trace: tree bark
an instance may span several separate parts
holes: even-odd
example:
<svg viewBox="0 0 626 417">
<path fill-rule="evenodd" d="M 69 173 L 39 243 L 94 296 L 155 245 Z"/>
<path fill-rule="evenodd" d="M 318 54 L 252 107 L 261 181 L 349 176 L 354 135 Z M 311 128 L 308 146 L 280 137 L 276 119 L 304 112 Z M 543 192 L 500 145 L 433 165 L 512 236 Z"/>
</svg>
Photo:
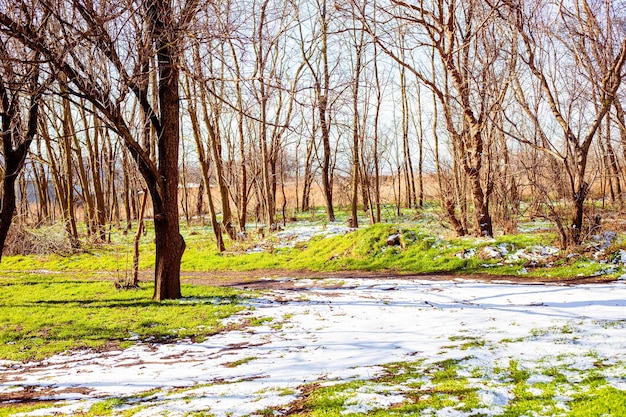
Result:
<svg viewBox="0 0 626 417">
<path fill-rule="evenodd" d="M 317 83 L 318 106 L 323 152 L 323 159 L 321 168 L 322 176 L 322 186 L 328 221 L 333 222 L 336 220 L 333 203 L 333 194 L 331 176 L 332 176 L 331 161 L 330 130 L 329 100 L 330 78 L 330 71 L 328 61 L 328 27 L 327 4 L 326 0 L 323 0 L 320 12 L 322 23 L 322 29 L 321 49 L 323 64 L 323 84 Z"/>
<path fill-rule="evenodd" d="M 29 148 L 37 131 L 39 112 L 39 94 L 37 85 L 39 73 L 36 69 L 31 77 L 31 93 L 27 124 L 27 129 L 25 133 L 14 131 L 14 126 L 19 125 L 16 120 L 19 115 L 19 110 L 13 105 L 4 84 L 3 80 L 0 80 L 0 100 L 2 111 L 0 118 L 0 128 L 5 164 L 4 175 L 2 179 L 2 194 L 0 212 L 0 262 L 8 233 L 12 223 L 16 207 L 16 200 L 15 183 L 24 165 Z"/>
<path fill-rule="evenodd" d="M 149 183 L 154 208 L 155 238 L 156 253 L 154 299 L 158 301 L 168 299 L 176 299 L 181 297 L 180 280 L 180 264 L 186 245 L 180 232 L 178 203 L 180 123 L 179 84 L 179 68 L 176 48 L 178 41 L 174 33 L 168 33 L 173 29 L 164 23 L 172 13 L 170 3 L 165 0 L 155 0 L 152 4 L 155 9 L 148 12 L 154 26 L 153 33 L 158 65 L 158 93 L 160 117 L 160 127 L 157 131 L 158 165 L 158 173 L 163 180 L 159 190 L 155 182 Z"/>
<path fill-rule="evenodd" d="M 97 238 L 101 241 L 105 241 L 106 209 L 102 183 L 103 173 L 101 166 L 99 155 L 99 140 L 101 132 L 100 120 L 94 114 L 93 136 L 87 132 L 86 137 L 86 144 L 89 156 L 90 174 L 94 189 L 95 209 L 95 214 L 94 218 Z M 85 126 L 87 126 L 87 117 L 86 110 L 83 105 L 82 113 Z"/>
<path fill-rule="evenodd" d="M 73 163 L 71 142 L 75 134 L 73 128 L 73 121 L 71 115 L 71 109 L 69 100 L 67 96 L 66 77 L 62 75 L 59 81 L 62 97 L 63 106 L 62 137 L 63 151 L 65 174 L 64 183 L 65 195 L 62 204 L 67 233 L 72 249 L 76 249 L 80 248 L 80 244 L 75 217 L 73 175 Z"/>
<path fill-rule="evenodd" d="M 225 251 L 225 247 L 221 228 L 218 221 L 210 185 L 210 169 L 201 135 L 200 125 L 198 119 L 196 105 L 190 101 L 188 110 L 199 162 L 202 176 L 203 189 L 206 189 L 209 212 L 212 229 L 216 240 L 216 244 L 219 252 Z M 196 90 L 192 88 L 189 77 L 185 77 L 187 94 L 189 95 Z"/>
</svg>

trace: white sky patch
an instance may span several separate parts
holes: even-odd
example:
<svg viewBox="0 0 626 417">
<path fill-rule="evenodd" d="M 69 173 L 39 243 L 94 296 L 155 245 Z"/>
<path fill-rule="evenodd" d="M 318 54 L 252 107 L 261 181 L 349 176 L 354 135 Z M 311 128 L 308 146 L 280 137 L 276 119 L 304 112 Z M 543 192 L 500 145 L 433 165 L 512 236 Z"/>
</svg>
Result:
<svg viewBox="0 0 626 417">
<path fill-rule="evenodd" d="M 296 399 L 301 385 L 314 382 L 374 378 L 382 372 L 380 365 L 393 362 L 425 359 L 430 364 L 446 359 L 465 359 L 460 365 L 464 373 L 480 371 L 480 376 L 472 378 L 472 385 L 482 390 L 481 413 L 496 416 L 510 399 L 510 384 L 497 374 L 496 369 L 507 368 L 512 360 L 530 372 L 533 383 L 543 382 L 542 369 L 563 365 L 570 374 L 583 373 L 597 362 L 624 363 L 626 358 L 626 283 L 576 286 L 495 284 L 485 282 L 363 279 L 335 280 L 309 280 L 296 282 L 296 289 L 272 291 L 251 303 L 256 309 L 240 313 L 236 319 L 269 317 L 274 319 L 262 326 L 215 335 L 200 343 L 185 341 L 169 344 L 142 343 L 123 351 L 101 352 L 79 351 L 56 356 L 41 362 L 4 364 L 0 369 L 0 392 L 8 392 L 18 386 L 39 390 L 66 402 L 53 411 L 72 415 L 67 406 L 83 407 L 94 399 L 131 396 L 150 391 L 153 395 L 135 400 L 146 408 L 138 416 L 182 416 L 193 411 L 207 411 L 217 416 L 243 416 L 274 406 L 284 406 Z M 404 386 L 394 391 L 361 392 L 355 403 L 346 404 L 356 410 L 385 406 L 383 402 L 401 400 Z M 432 411 L 431 415 L 469 415 L 451 408 Z M 621 389 L 625 386 L 624 378 L 614 374 L 610 384 Z M 570 393 L 564 392 L 559 400 L 566 406 Z M 475 340 L 484 341 L 484 346 L 467 345 Z"/>
</svg>

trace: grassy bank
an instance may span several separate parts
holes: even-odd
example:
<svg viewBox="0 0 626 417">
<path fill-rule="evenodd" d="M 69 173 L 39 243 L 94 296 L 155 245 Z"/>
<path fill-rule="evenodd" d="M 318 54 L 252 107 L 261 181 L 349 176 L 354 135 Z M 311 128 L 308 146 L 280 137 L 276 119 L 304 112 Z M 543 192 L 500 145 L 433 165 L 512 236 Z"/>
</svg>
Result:
<svg viewBox="0 0 626 417">
<path fill-rule="evenodd" d="M 284 232 L 263 237 L 253 236 L 242 242 L 229 242 L 227 252 L 217 253 L 211 229 L 205 226 L 184 226 L 182 232 L 188 245 L 182 260 L 182 271 L 210 272 L 219 270 L 242 271 L 277 269 L 284 270 L 334 271 L 353 270 L 382 271 L 422 274 L 436 273 L 509 275 L 558 279 L 578 277 L 602 276 L 610 279 L 624 275 L 623 242 L 617 234 L 611 233 L 597 236 L 574 251 L 563 251 L 555 247 L 556 237 L 550 230 L 542 230 L 530 225 L 529 231 L 487 239 L 471 237 L 450 238 L 432 222 L 416 221 L 376 224 L 349 231 L 344 228 L 341 232 L 333 234 L 326 233 L 322 222 L 289 224 Z M 0 271 L 27 271 L 40 270 L 69 272 L 88 271 L 99 272 L 111 277 L 123 276 L 131 271 L 133 254 L 132 237 L 121 234 L 113 235 L 112 244 L 87 247 L 80 253 L 68 255 L 48 255 L 4 256 Z M 154 247 L 151 229 L 140 241 L 140 270 L 150 270 L 154 265 Z M 296 233 L 306 227 L 317 230 L 317 235 L 302 240 Z M 295 230 L 294 235 L 286 233 Z"/>
</svg>

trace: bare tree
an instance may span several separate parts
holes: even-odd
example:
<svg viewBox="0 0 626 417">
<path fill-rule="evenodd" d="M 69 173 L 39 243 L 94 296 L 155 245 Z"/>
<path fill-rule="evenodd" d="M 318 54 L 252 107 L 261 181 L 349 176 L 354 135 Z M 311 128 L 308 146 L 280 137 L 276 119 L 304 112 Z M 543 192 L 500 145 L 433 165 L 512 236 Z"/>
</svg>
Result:
<svg viewBox="0 0 626 417">
<path fill-rule="evenodd" d="M 220 124 L 220 120 L 223 110 L 223 101 L 225 96 L 224 77 L 224 67 L 218 64 L 213 56 L 209 54 L 202 60 L 200 56 L 199 44 L 197 42 L 193 47 L 193 73 L 200 80 L 194 90 L 199 92 L 188 100 L 198 100 L 198 104 L 204 125 L 203 131 L 208 132 L 207 145 L 209 154 L 202 157 L 202 163 L 208 164 L 210 162 L 214 171 L 214 177 L 219 191 L 222 217 L 222 227 L 231 240 L 235 240 L 236 236 L 235 228 L 232 222 L 232 214 L 230 202 L 229 188 L 226 180 L 225 165 L 222 146 L 223 139 Z M 209 44 L 209 49 L 218 49 L 218 45 Z M 207 68 L 208 76 L 204 75 L 203 61 Z"/>
<path fill-rule="evenodd" d="M 406 3 L 400 0 L 392 0 L 389 8 L 380 10 L 379 22 L 373 22 L 366 16 L 361 17 L 372 25 L 378 24 L 376 40 L 381 48 L 400 65 L 412 73 L 433 92 L 442 105 L 445 126 L 453 145 L 453 157 L 457 158 L 470 189 L 474 211 L 476 228 L 481 235 L 493 236 L 493 227 L 489 207 L 489 199 L 492 186 L 488 183 L 486 153 L 486 132 L 493 113 L 497 111 L 509 88 L 511 72 L 513 68 L 510 39 L 497 33 L 499 22 L 497 11 L 501 4 L 478 1 L 439 0 L 431 2 Z M 435 54 L 436 65 L 431 68 L 441 74 L 438 82 L 435 73 L 428 71 L 424 63 L 432 50 Z M 391 19 L 383 27 L 385 35 L 381 35 L 380 21 L 384 20 L 384 16 Z M 398 32 L 406 36 L 406 44 L 396 41 Z"/>
<path fill-rule="evenodd" d="M 156 243 L 156 260 L 154 300 L 180 298 L 180 261 L 186 245 L 179 231 L 178 200 L 178 160 L 180 128 L 179 99 L 179 62 L 183 47 L 183 37 L 196 10 L 197 0 L 174 4 L 165 0 L 149 0 L 124 4 L 109 2 L 95 4 L 87 1 L 74 0 L 55 4 L 44 2 L 24 3 L 20 9 L 5 7 L 0 8 L 0 30 L 17 39 L 26 46 L 38 52 L 58 71 L 64 73 L 68 81 L 69 93 L 80 95 L 93 104 L 121 139 L 135 160 L 150 193 L 154 212 Z M 125 112 L 122 106 L 129 93 L 135 96 L 148 116 L 157 136 L 156 163 L 151 159 L 149 151 L 139 142 L 133 132 L 132 117 Z M 138 81 L 141 74 L 142 56 L 154 62 L 157 83 L 154 95 L 158 109 L 153 106 L 147 94 Z M 52 15 L 43 33 L 22 17 L 25 13 L 37 14 L 36 6 Z M 113 67 L 118 77 L 101 78 L 110 71 L 99 71 L 99 66 Z M 145 35 L 150 39 L 149 45 L 139 42 Z"/>
<path fill-rule="evenodd" d="M 35 53 L 30 53 L 30 59 L 24 64 L 17 59 L 19 45 L 0 36 L 0 135 L 2 139 L 2 154 L 3 158 L 2 175 L 2 185 L 0 203 L 0 261 L 7 236 L 15 215 L 16 205 L 16 195 L 15 184 L 24 166 L 30 146 L 37 133 L 41 93 L 39 82 L 39 56 Z M 28 97 L 25 104 L 23 97 Z M 24 53 L 20 50 L 19 55 Z"/>
<path fill-rule="evenodd" d="M 194 83 L 190 80 L 190 77 L 186 77 L 185 82 L 186 90 L 189 100 L 188 111 L 197 152 L 197 156 L 201 171 L 204 187 L 207 191 L 207 197 L 211 224 L 216 240 L 218 251 L 222 252 L 226 249 L 225 246 L 221 228 L 218 221 L 210 185 L 211 180 L 210 167 L 202 135 L 195 102 L 193 99 L 197 94 Z"/>
<path fill-rule="evenodd" d="M 322 189 L 328 221 L 332 223 L 336 219 L 334 211 L 332 181 L 332 162 L 331 129 L 332 122 L 331 113 L 331 69 L 329 61 L 329 27 L 330 13 L 327 0 L 317 0 L 315 5 L 318 25 L 314 25 L 311 42 L 308 46 L 304 39 L 304 35 L 300 32 L 302 55 L 314 83 L 314 106 L 316 110 L 319 129 L 314 129 L 320 136 L 322 150 L 321 165 L 320 163 Z"/>
<path fill-rule="evenodd" d="M 541 139 L 538 144 L 522 137 L 523 143 L 538 148 L 560 163 L 568 181 L 571 215 L 569 226 L 561 231 L 564 246 L 578 245 L 583 238 L 584 203 L 589 193 L 590 187 L 587 171 L 590 149 L 605 116 L 614 103 L 617 90 L 621 84 L 626 58 L 626 34 L 622 31 L 613 31 L 610 22 L 617 11 L 613 9 L 611 2 L 592 5 L 585 0 L 579 0 L 568 4 L 561 2 L 556 10 L 542 2 L 524 11 L 520 6 L 510 6 L 511 20 L 520 34 L 521 44 L 521 59 L 533 78 L 535 89 L 526 87 L 519 81 L 516 89 L 518 100 Z M 549 107 L 552 120 L 545 122 L 534 109 L 543 102 Z M 555 123 L 562 131 L 557 141 L 551 135 L 552 127 L 551 123 Z M 539 104 L 533 106 L 530 100 L 539 100 Z"/>
</svg>

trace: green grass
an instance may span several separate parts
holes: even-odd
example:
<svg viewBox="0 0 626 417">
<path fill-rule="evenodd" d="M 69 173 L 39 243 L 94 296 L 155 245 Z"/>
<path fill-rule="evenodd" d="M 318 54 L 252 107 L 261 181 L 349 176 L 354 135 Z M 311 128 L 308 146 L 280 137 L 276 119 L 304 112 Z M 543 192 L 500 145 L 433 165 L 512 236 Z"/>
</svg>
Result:
<svg viewBox="0 0 626 417">
<path fill-rule="evenodd" d="M 583 396 L 579 396 L 571 403 L 572 411 L 568 416 L 575 417 L 623 416 L 626 415 L 626 392 L 606 385 L 601 385 L 587 393 Z"/>
<path fill-rule="evenodd" d="M 510 257 L 503 259 L 484 257 L 482 251 L 487 246 L 496 247 L 504 245 L 511 255 L 519 250 L 531 251 L 535 247 L 556 244 L 556 235 L 552 232 L 543 230 L 507 235 L 499 235 L 494 239 L 441 237 L 447 232 L 439 226 L 436 217 L 430 214 L 431 208 L 409 217 L 398 218 L 396 223 L 381 223 L 368 226 L 366 221 L 358 230 L 345 234 L 329 237 L 318 236 L 307 242 L 299 243 L 293 248 L 279 247 L 277 238 L 271 235 L 262 240 L 251 232 L 247 242 L 228 242 L 227 252 L 219 253 L 215 248 L 213 235 L 210 227 L 199 225 L 181 226 L 187 245 L 181 264 L 182 271 L 200 271 L 303 270 L 314 271 L 372 270 L 425 274 L 437 273 L 510 275 L 558 280 L 601 275 L 614 278 L 624 274 L 625 268 L 611 263 L 611 252 L 605 256 L 609 262 L 603 264 L 588 258 L 582 247 L 579 255 L 573 257 L 562 251 L 550 261 L 532 262 L 522 258 L 514 260 Z M 132 237 L 118 232 L 112 236 L 112 244 L 86 247 L 84 252 L 68 256 L 55 255 L 7 256 L 3 258 L 0 271 L 20 271 L 45 270 L 70 272 L 85 271 L 100 272 L 109 277 L 121 277 L 130 272 L 132 264 Z M 149 271 L 154 267 L 154 238 L 152 224 L 148 222 L 148 232 L 140 241 L 140 270 Z M 400 234 L 400 245 L 393 246 L 387 245 L 387 239 L 394 234 Z M 313 216 L 317 225 L 324 224 L 317 212 Z M 261 252 L 249 251 L 258 245 L 265 249 Z M 622 247 L 616 243 L 610 249 L 617 251 Z"/>
<path fill-rule="evenodd" d="M 14 406 L 10 405 L 0 405 L 0 417 L 4 417 L 13 416 L 19 413 L 27 413 L 42 409 L 50 407 L 45 402 L 40 404 L 32 405 L 18 405 Z"/>
<path fill-rule="evenodd" d="M 347 412 L 348 408 L 357 401 L 359 393 L 377 394 L 383 397 L 397 393 L 402 399 L 389 406 L 368 405 L 367 415 L 379 417 L 437 415 L 442 410 L 447 410 L 446 415 L 462 414 L 475 416 L 498 415 L 509 417 L 536 415 L 571 417 L 594 416 L 626 416 L 626 393 L 609 385 L 601 374 L 602 368 L 587 370 L 589 377 L 578 383 L 569 382 L 563 372 L 572 370 L 567 366 L 527 369 L 515 360 L 511 360 L 508 367 L 491 370 L 480 368 L 471 370 L 466 359 L 456 360 L 450 359 L 428 364 L 424 361 L 414 362 L 401 362 L 385 365 L 383 373 L 371 380 L 358 380 L 347 382 L 314 383 L 304 387 L 302 399 L 288 406 L 295 416 L 337 416 L 341 415 L 356 416 L 361 414 Z M 509 400 L 496 406 L 484 403 L 480 393 L 492 389 L 508 394 Z M 538 373 L 547 376 L 543 382 L 529 382 L 531 376 Z"/>
<path fill-rule="evenodd" d="M 386 402 L 385 398 L 393 394 L 398 399 L 389 406 L 387 404 L 380 406 L 368 403 L 366 415 L 379 417 L 423 415 L 428 410 L 438 410 L 449 407 L 462 411 L 468 412 L 479 406 L 479 398 L 468 379 L 457 374 L 459 361 L 447 360 L 425 367 L 423 361 L 415 362 L 402 362 L 385 365 L 383 374 L 370 381 L 362 380 L 321 385 L 313 384 L 304 388 L 305 395 L 298 405 L 295 416 L 337 416 L 342 415 L 355 416 L 364 414 L 345 412 L 352 405 L 360 404 L 358 394 L 377 395 Z"/>
<path fill-rule="evenodd" d="M 244 308 L 239 303 L 239 293 L 234 289 L 194 286 L 183 286 L 184 300 L 157 302 L 151 301 L 152 285 L 142 284 L 138 290 L 116 290 L 111 282 L 87 278 L 78 278 L 63 274 L 40 275 L 36 274 L 5 274 L 0 279 L 0 359 L 17 360 L 40 359 L 69 349 L 90 348 L 126 347 L 133 344 L 133 340 L 164 340 L 190 338 L 200 341 L 221 329 L 220 320 Z"/>
</svg>

